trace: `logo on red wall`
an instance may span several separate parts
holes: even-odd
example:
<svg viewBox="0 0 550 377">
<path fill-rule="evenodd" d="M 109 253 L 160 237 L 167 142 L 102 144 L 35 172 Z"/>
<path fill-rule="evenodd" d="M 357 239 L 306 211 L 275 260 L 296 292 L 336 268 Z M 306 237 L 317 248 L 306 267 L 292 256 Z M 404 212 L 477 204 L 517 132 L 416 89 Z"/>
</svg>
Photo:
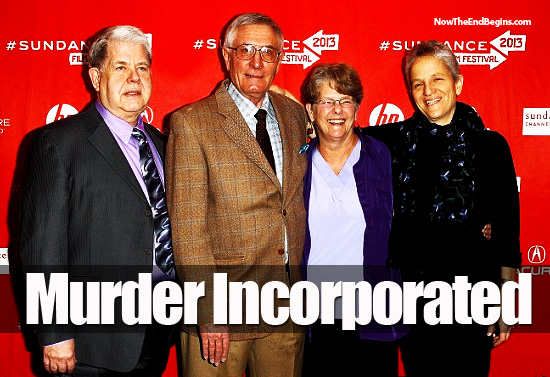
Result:
<svg viewBox="0 0 550 377">
<path fill-rule="evenodd" d="M 543 135 L 547 136 L 550 135 L 550 108 L 523 108 L 523 135 Z"/>
<path fill-rule="evenodd" d="M 6 130 L 8 128 L 11 126 L 10 119 L 11 118 L 5 118 L 1 116 L 0 117 L 0 134 L 3 134 Z"/>
<path fill-rule="evenodd" d="M 509 58 L 511 52 L 521 52 L 526 51 L 526 42 L 527 36 L 522 34 L 513 34 L 509 31 L 507 31 L 490 41 L 484 40 L 467 40 L 441 41 L 445 44 L 453 51 L 460 65 L 483 65 L 488 66 L 490 70 L 495 68 L 504 62 Z M 393 51 L 410 50 L 419 42 L 395 40 L 396 41 L 384 40 L 379 45 L 379 51 Z"/>
<path fill-rule="evenodd" d="M 544 262 L 546 257 L 546 252 L 544 247 L 539 245 L 535 245 L 530 247 L 528 251 L 528 261 L 531 263 L 536 264 L 540 264 Z"/>
<path fill-rule="evenodd" d="M 46 120 L 46 124 L 66 118 L 69 116 L 77 114 L 78 112 L 74 107 L 68 104 L 58 104 L 51 108 L 47 115 Z"/>
<path fill-rule="evenodd" d="M 152 124 L 153 120 L 153 112 L 152 108 L 148 106 L 141 114 L 142 117 L 144 122 L 150 124 Z"/>
<path fill-rule="evenodd" d="M 375 107 L 371 113 L 369 119 L 369 125 L 374 126 L 380 125 L 388 123 L 392 123 L 405 120 L 403 113 L 399 107 L 393 104 L 389 103 L 384 103 Z"/>
</svg>

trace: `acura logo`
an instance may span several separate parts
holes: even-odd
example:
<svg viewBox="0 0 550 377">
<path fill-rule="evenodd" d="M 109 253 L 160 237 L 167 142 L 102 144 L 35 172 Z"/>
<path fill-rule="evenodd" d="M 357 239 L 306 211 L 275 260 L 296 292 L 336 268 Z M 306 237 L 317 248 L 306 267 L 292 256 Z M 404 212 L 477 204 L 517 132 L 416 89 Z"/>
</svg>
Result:
<svg viewBox="0 0 550 377">
<path fill-rule="evenodd" d="M 537 264 L 543 263 L 546 257 L 546 252 L 543 246 L 537 245 L 530 247 L 528 251 L 528 259 L 530 263 Z"/>
</svg>

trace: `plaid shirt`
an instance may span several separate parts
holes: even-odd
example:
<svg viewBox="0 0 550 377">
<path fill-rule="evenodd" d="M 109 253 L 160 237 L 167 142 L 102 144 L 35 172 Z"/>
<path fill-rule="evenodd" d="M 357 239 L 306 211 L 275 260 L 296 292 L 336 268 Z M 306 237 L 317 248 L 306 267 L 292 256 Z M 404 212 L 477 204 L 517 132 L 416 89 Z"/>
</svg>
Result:
<svg viewBox="0 0 550 377">
<path fill-rule="evenodd" d="M 266 127 L 270 140 L 273 152 L 277 177 L 282 187 L 283 184 L 283 163 L 282 144 L 280 132 L 275 112 L 267 93 L 266 92 L 261 108 L 267 111 Z M 234 101 L 241 114 L 249 127 L 253 135 L 256 136 L 256 129 L 257 119 L 254 117 L 258 109 L 251 101 L 243 96 L 231 82 L 227 90 Z"/>
</svg>

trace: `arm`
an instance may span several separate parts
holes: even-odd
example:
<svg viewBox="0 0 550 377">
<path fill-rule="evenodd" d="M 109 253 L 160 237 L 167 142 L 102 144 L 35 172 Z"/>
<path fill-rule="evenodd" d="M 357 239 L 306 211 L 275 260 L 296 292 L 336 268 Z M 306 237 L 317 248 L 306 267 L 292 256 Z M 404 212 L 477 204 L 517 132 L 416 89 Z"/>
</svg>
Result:
<svg viewBox="0 0 550 377">
<path fill-rule="evenodd" d="M 516 175 L 510 150 L 506 140 L 500 135 L 494 132 L 485 131 L 488 138 L 485 144 L 489 147 L 485 149 L 487 156 L 487 160 L 490 161 L 489 169 L 491 188 L 490 194 L 492 199 L 490 208 L 491 226 L 491 242 L 495 243 L 498 260 L 501 270 L 501 285 L 507 281 L 516 281 L 516 270 L 521 262 L 521 254 L 519 250 L 519 197 L 517 188 Z M 501 345 L 509 339 L 512 328 L 499 319 L 498 323 L 489 327 L 488 335 L 494 337 L 493 343 L 495 347 Z"/>
<path fill-rule="evenodd" d="M 166 180 L 167 197 L 172 230 L 173 251 L 179 276 L 191 281 L 205 281 L 206 286 L 205 297 L 198 301 L 198 320 L 202 343 L 203 358 L 215 365 L 226 360 L 229 348 L 229 330 L 227 326 L 213 326 L 213 292 L 211 283 L 216 264 L 211 246 L 207 227 L 208 207 L 208 169 L 200 139 L 200 129 L 189 123 L 183 113 L 184 109 L 173 114 L 170 121 L 170 135 L 168 141 L 166 155 Z"/>
<path fill-rule="evenodd" d="M 40 272 L 45 274 L 46 281 L 51 272 L 68 272 L 68 249 L 69 185 L 66 171 L 57 146 L 53 141 L 53 137 L 46 131 L 42 131 L 34 140 L 21 213 L 21 256 L 26 272 Z M 47 326 L 42 324 L 38 328 L 38 340 L 43 347 L 43 361 L 46 370 L 51 373 L 71 373 L 74 368 L 76 362 L 74 350 L 74 335 L 70 327 L 52 324 Z"/>
</svg>

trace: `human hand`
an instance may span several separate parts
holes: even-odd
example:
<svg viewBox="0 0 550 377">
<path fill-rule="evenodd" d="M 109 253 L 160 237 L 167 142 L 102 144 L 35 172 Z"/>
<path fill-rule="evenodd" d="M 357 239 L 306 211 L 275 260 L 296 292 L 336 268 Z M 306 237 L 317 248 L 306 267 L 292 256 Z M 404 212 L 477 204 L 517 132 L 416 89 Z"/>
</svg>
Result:
<svg viewBox="0 0 550 377">
<path fill-rule="evenodd" d="M 504 323 L 500 317 L 499 320 L 496 324 L 488 326 L 487 336 L 493 336 L 493 347 L 496 347 L 506 342 L 510 337 L 513 326 L 510 326 Z"/>
<path fill-rule="evenodd" d="M 276 85 L 271 85 L 270 90 L 276 93 L 281 94 L 291 99 L 300 104 L 302 104 L 300 102 L 292 93 L 287 90 Z"/>
<path fill-rule="evenodd" d="M 220 362 L 225 362 L 227 359 L 230 341 L 229 334 L 229 330 L 228 326 L 217 326 L 213 324 L 199 325 L 200 336 L 202 342 L 203 358 L 215 366 L 218 366 Z"/>
<path fill-rule="evenodd" d="M 76 364 L 76 359 L 74 350 L 75 346 L 74 338 L 70 340 L 57 344 L 43 347 L 43 360 L 44 366 L 47 372 L 55 374 L 72 374 Z"/>
<path fill-rule="evenodd" d="M 486 224 L 482 230 L 483 236 L 488 240 L 490 240 L 492 235 L 492 233 L 491 224 L 489 223 L 487 224 Z"/>
</svg>

